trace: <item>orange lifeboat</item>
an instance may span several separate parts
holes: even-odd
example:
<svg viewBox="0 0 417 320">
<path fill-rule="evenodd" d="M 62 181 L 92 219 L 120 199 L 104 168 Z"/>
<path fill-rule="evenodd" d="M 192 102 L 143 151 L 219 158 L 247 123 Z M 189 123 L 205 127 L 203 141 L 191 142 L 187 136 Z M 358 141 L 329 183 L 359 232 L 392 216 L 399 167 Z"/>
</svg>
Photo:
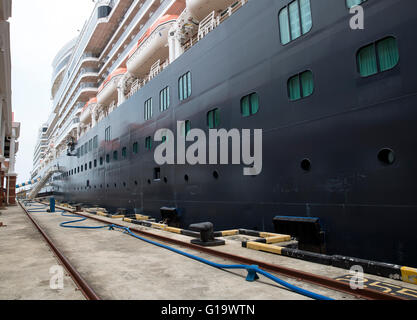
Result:
<svg viewBox="0 0 417 320">
<path fill-rule="evenodd" d="M 80 122 L 86 124 L 90 123 L 92 118 L 91 119 L 92 113 L 92 109 L 90 106 L 94 105 L 92 104 L 97 104 L 97 98 L 95 97 L 91 99 L 86 103 L 81 112 L 80 118 Z"/>
<path fill-rule="evenodd" d="M 194 18 L 200 21 L 207 17 L 210 13 L 214 11 L 217 13 L 221 12 L 234 3 L 236 3 L 236 0 L 186 0 L 186 5 L 189 12 Z"/>
<path fill-rule="evenodd" d="M 167 46 L 168 40 L 168 33 L 171 27 L 178 19 L 178 15 L 165 15 L 156 21 L 138 41 L 129 54 L 126 65 L 129 72 L 141 78 L 149 72 L 151 67 L 157 60 L 165 61 L 169 56 L 169 50 Z"/>
<path fill-rule="evenodd" d="M 126 74 L 127 70 L 126 68 L 120 68 L 118 69 L 117 69 L 109 75 L 98 89 L 97 100 L 98 103 L 106 105 L 110 104 L 112 101 L 117 100 L 117 86 L 120 79 Z"/>
</svg>

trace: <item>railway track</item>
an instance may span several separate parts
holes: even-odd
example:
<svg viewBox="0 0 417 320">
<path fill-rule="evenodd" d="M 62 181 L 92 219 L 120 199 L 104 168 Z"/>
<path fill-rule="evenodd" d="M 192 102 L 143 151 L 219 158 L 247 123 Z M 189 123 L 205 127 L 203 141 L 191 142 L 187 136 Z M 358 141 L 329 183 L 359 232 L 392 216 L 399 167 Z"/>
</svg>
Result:
<svg viewBox="0 0 417 320">
<path fill-rule="evenodd" d="M 326 277 L 261 261 L 220 251 L 205 247 L 198 246 L 187 242 L 138 229 L 134 227 L 129 227 L 130 231 L 137 235 L 148 239 L 152 239 L 190 249 L 197 252 L 203 252 L 211 256 L 246 265 L 256 265 L 266 271 L 298 280 L 334 291 L 341 292 L 355 297 L 360 299 L 371 300 L 406 300 L 405 298 L 391 295 L 367 288 L 361 289 L 352 289 L 349 284 Z M 41 227 L 33 218 L 26 208 L 19 202 L 20 205 L 37 229 L 41 233 L 43 237 L 81 291 L 87 300 L 100 300 L 100 297 L 80 274 L 67 258 L 63 254 Z M 81 212 L 75 212 L 76 215 L 99 222 L 109 226 L 109 221 L 96 217 L 86 215 Z M 58 208 L 67 212 L 74 213 L 73 211 L 59 206 Z M 112 222 L 113 225 L 122 228 L 126 228 L 125 226 Z"/>
<path fill-rule="evenodd" d="M 56 257 L 59 261 L 65 268 L 68 273 L 87 300 L 102 300 L 97 294 L 71 263 L 63 254 L 41 227 L 32 217 L 26 208 L 19 202 L 20 207 L 24 210 L 30 220 L 36 228 L 40 233 L 51 249 Z"/>
</svg>

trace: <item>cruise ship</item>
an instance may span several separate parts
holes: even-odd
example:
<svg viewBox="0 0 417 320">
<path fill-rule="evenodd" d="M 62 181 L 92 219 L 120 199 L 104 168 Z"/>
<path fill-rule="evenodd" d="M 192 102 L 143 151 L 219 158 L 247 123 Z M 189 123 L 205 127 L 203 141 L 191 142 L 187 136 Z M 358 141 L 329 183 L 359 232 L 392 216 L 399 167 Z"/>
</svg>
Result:
<svg viewBox="0 0 417 320">
<path fill-rule="evenodd" d="M 36 193 L 46 186 L 59 200 L 104 208 L 114 212 L 120 208 L 154 217 L 171 225 L 187 227 L 192 223 L 210 221 L 218 231 L 233 227 L 272 232 L 277 217 L 296 222 L 316 221 L 315 237 L 321 239 L 318 252 L 344 255 L 404 265 L 417 265 L 417 255 L 412 227 L 417 221 L 417 199 L 414 193 L 416 164 L 415 157 L 417 105 L 417 62 L 415 58 L 416 2 L 412 0 L 99 0 L 78 38 L 70 41 L 54 59 L 51 89 L 53 111 L 40 131 L 40 143 L 35 153 L 33 179 L 40 179 Z M 242 164 L 197 164 L 157 165 L 154 153 L 157 147 L 167 142 L 167 136 L 156 139 L 155 132 L 166 129 L 186 138 L 192 130 L 235 129 L 262 130 L 262 170 L 256 175 L 242 175 Z M 352 28 L 352 19 L 362 11 L 357 6 L 364 10 L 364 28 Z"/>
</svg>

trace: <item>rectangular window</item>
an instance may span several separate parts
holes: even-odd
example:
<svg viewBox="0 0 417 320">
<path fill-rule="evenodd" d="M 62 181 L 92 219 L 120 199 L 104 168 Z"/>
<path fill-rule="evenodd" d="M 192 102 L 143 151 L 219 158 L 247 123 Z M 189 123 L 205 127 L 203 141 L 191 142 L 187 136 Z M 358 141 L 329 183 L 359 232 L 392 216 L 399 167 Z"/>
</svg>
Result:
<svg viewBox="0 0 417 320">
<path fill-rule="evenodd" d="M 111 128 L 110 126 L 106 128 L 105 131 L 105 140 L 106 142 L 111 141 Z"/>
<path fill-rule="evenodd" d="M 84 145 L 82 145 L 81 148 L 81 157 L 84 156 Z"/>
<path fill-rule="evenodd" d="M 79 159 L 81 155 L 81 151 L 80 148 L 77 148 L 77 158 Z"/>
<path fill-rule="evenodd" d="M 110 163 L 110 156 L 108 153 L 106 156 L 106 163 Z"/>
<path fill-rule="evenodd" d="M 151 150 L 152 148 L 152 137 L 150 136 L 148 137 L 146 137 L 145 142 L 145 146 L 146 150 Z"/>
<path fill-rule="evenodd" d="M 248 117 L 248 116 L 256 114 L 259 110 L 259 97 L 257 93 L 253 93 L 251 94 L 246 96 L 241 99 L 241 112 L 243 117 Z"/>
<path fill-rule="evenodd" d="M 125 159 L 127 158 L 127 149 L 125 146 L 122 150 L 122 158 Z"/>
<path fill-rule="evenodd" d="M 92 161 L 90 161 L 89 164 L 89 168 L 91 171 L 92 167 Z"/>
<path fill-rule="evenodd" d="M 144 104 L 144 117 L 145 121 L 151 119 L 153 115 L 152 100 L 152 98 L 151 98 L 147 100 L 146 100 Z"/>
<path fill-rule="evenodd" d="M 95 136 L 93 139 L 93 147 L 94 149 L 98 148 L 98 136 Z"/>
<path fill-rule="evenodd" d="M 165 87 L 160 93 L 160 111 L 162 112 L 168 109 L 170 105 L 170 92 L 169 87 Z"/>
<path fill-rule="evenodd" d="M 217 109 L 215 109 L 207 113 L 207 124 L 209 128 L 209 129 L 213 129 L 218 128 L 218 127 L 220 123 L 220 117 L 219 110 Z"/>
<path fill-rule="evenodd" d="M 284 45 L 294 40 L 307 33 L 311 30 L 312 26 L 312 18 L 310 0 L 295 0 L 290 3 L 285 7 L 280 10 L 278 18 L 279 22 L 280 31 L 281 39 L 281 43 Z"/>
<path fill-rule="evenodd" d="M 378 73 L 377 61 L 376 57 L 375 44 L 371 44 L 363 48 L 359 51 L 357 56 L 359 71 L 361 75 L 361 76 L 366 77 Z"/>
<path fill-rule="evenodd" d="M 94 163 L 94 168 L 98 167 L 97 166 L 97 160 L 95 158 Z"/>
<path fill-rule="evenodd" d="M 88 142 L 86 142 L 84 146 L 84 151 L 86 155 L 88 152 Z"/>
<path fill-rule="evenodd" d="M 100 157 L 100 166 L 102 166 L 104 162 L 103 159 L 103 157 Z"/>
<path fill-rule="evenodd" d="M 135 142 L 133 145 L 133 154 L 138 154 L 139 148 L 138 142 Z"/>
<path fill-rule="evenodd" d="M 93 142 L 91 138 L 89 141 L 89 151 L 90 153 L 93 149 Z"/>
<path fill-rule="evenodd" d="M 366 77 L 377 74 L 377 73 L 389 70 L 393 68 L 398 64 L 399 60 L 399 52 L 396 38 L 392 37 L 388 37 L 371 44 L 364 47 L 359 50 L 357 54 L 357 63 L 359 72 L 362 77 Z"/>
<path fill-rule="evenodd" d="M 184 121 L 181 125 L 181 135 L 182 137 L 186 137 L 191 130 L 191 121 L 189 120 Z"/>
<path fill-rule="evenodd" d="M 116 162 L 118 159 L 118 151 L 114 151 L 113 154 L 113 158 Z"/>
<path fill-rule="evenodd" d="M 290 78 L 287 83 L 288 89 L 288 96 L 291 101 L 295 101 L 309 96 L 313 94 L 314 88 L 314 82 L 313 75 L 311 71 L 306 71 Z"/>
<path fill-rule="evenodd" d="M 188 99 L 191 95 L 192 91 L 192 85 L 191 72 L 187 72 L 187 73 L 181 76 L 178 81 L 179 99 L 181 101 Z"/>
</svg>

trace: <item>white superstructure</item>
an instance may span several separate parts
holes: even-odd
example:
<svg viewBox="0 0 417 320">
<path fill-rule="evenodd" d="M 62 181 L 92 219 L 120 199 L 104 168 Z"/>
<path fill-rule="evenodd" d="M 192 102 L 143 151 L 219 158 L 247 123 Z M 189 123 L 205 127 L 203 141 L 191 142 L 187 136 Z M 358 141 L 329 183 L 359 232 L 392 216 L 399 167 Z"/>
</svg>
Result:
<svg viewBox="0 0 417 320">
<path fill-rule="evenodd" d="M 54 60 L 51 90 L 53 109 L 34 154 L 34 168 L 32 178 L 40 177 L 52 166 L 57 164 L 56 159 L 65 153 L 75 152 L 71 148 L 79 138 L 160 73 L 173 61 L 244 4 L 248 0 L 103 0 L 99 0 L 77 39 L 70 41 L 58 54 Z"/>
</svg>

